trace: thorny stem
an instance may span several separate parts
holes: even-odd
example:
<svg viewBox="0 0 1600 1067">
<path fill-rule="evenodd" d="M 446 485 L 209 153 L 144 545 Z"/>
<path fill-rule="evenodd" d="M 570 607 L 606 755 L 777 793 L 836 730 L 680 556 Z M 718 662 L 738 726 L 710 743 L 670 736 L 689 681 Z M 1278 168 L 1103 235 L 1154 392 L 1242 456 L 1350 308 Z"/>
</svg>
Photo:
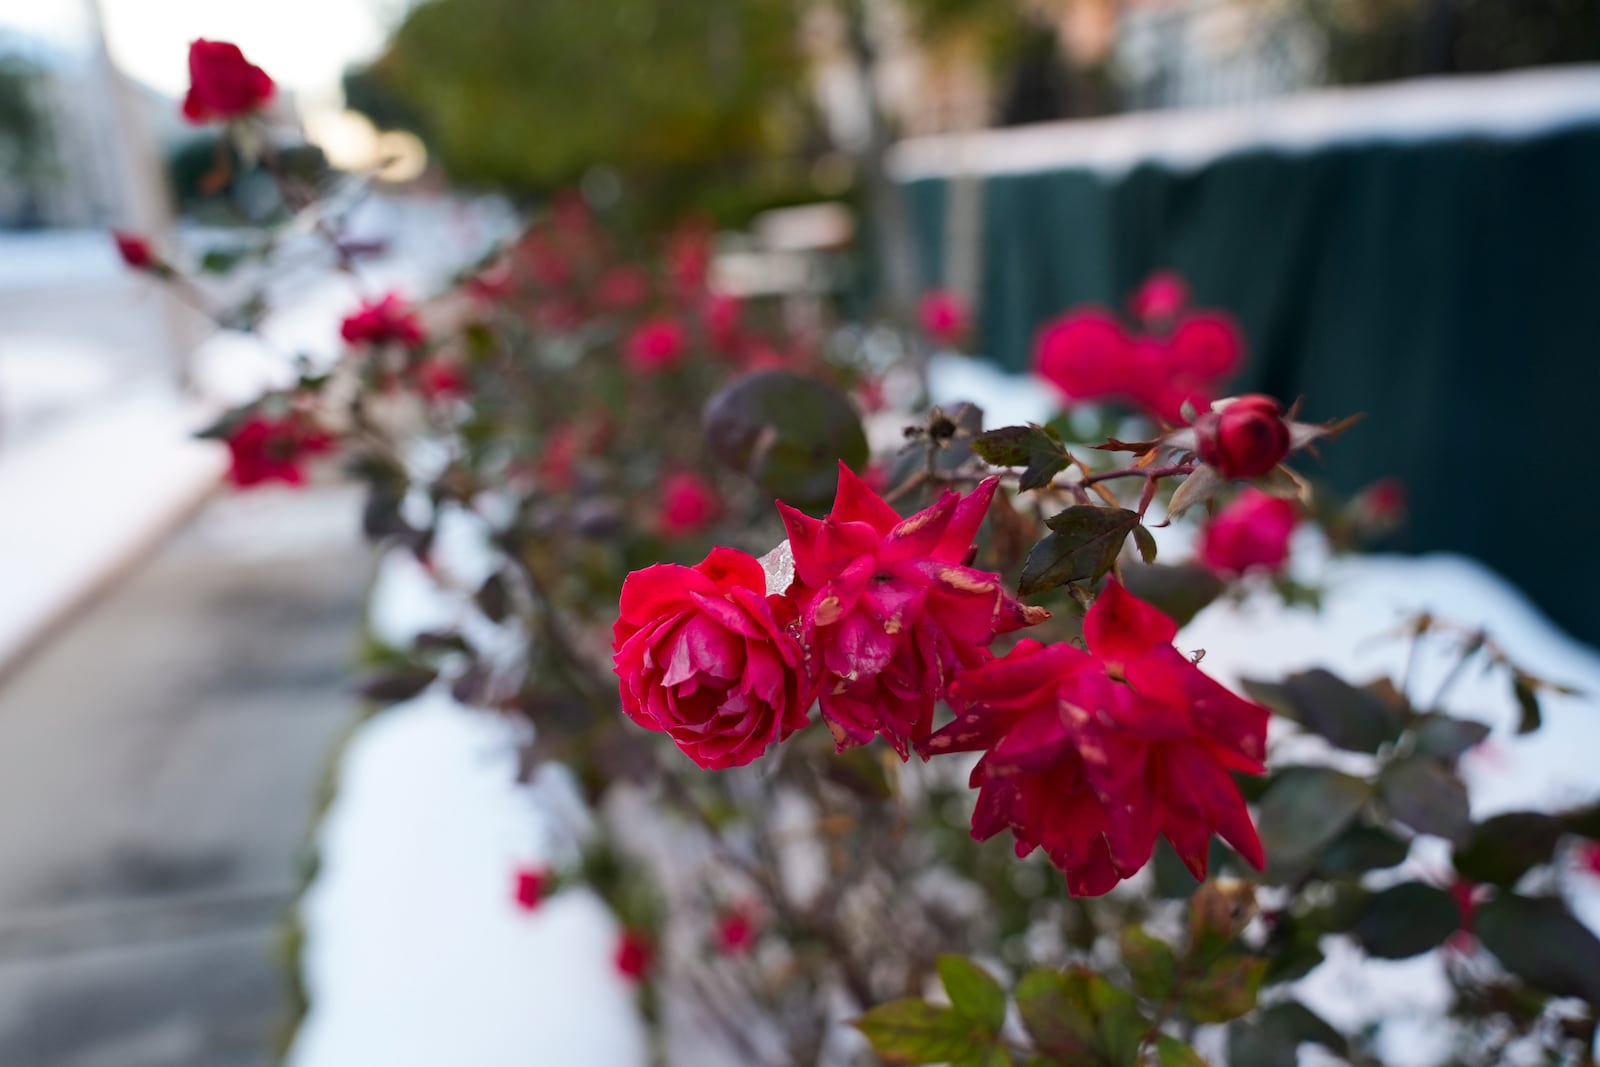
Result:
<svg viewBox="0 0 1600 1067">
<path fill-rule="evenodd" d="M 1072 463 L 1085 473 L 1081 478 L 1052 481 L 1046 488 L 1069 493 L 1081 501 L 1087 502 L 1087 490 L 1095 487 L 1105 501 L 1106 495 L 1099 487 L 1106 482 L 1123 478 L 1138 477 L 1145 479 L 1148 487 L 1152 487 L 1163 478 L 1189 475 L 1195 472 L 1199 465 L 1194 463 L 1181 463 L 1158 467 L 1144 467 L 1134 466 L 1090 474 L 1086 465 L 1074 458 Z M 976 484 L 984 475 L 967 471 L 942 471 L 935 469 L 920 469 L 884 496 L 886 501 L 892 503 L 920 487 L 931 482 L 950 484 Z M 998 475 L 1004 483 L 1020 481 L 1020 475 L 1010 471 L 1000 471 Z"/>
</svg>

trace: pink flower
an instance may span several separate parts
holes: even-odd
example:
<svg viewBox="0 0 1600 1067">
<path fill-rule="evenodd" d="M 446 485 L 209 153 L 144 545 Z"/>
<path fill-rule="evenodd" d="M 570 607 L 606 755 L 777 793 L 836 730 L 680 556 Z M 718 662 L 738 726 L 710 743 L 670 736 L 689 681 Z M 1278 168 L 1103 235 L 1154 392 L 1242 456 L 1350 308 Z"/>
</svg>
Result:
<svg viewBox="0 0 1600 1067">
<path fill-rule="evenodd" d="M 910 745 L 930 735 L 934 704 L 943 697 L 958 670 L 987 661 L 989 645 L 997 633 L 1012 631 L 1049 617 L 1044 609 L 1023 606 L 1005 592 L 998 575 L 963 566 L 999 482 L 991 477 L 964 498 L 948 490 L 929 507 L 904 520 L 842 462 L 832 513 L 820 521 L 779 503 L 795 564 L 795 582 L 787 592 L 798 610 L 807 670 L 820 695 L 820 708 L 840 750 L 865 743 L 880 733 L 905 759 Z"/>
<path fill-rule="evenodd" d="M 453 361 L 436 356 L 420 362 L 414 371 L 417 388 L 425 398 L 435 401 L 445 400 L 461 396 L 466 390 L 466 380 L 459 365 Z"/>
<path fill-rule="evenodd" d="M 524 867 L 515 872 L 513 898 L 521 909 L 527 911 L 535 911 L 546 896 L 551 879 L 549 871 L 541 868 Z"/>
<path fill-rule="evenodd" d="M 712 232 L 709 226 L 702 223 L 692 223 L 680 229 L 669 242 L 666 254 L 667 274 L 674 291 L 682 300 L 694 297 L 704 292 L 708 283 L 713 257 Z"/>
<path fill-rule="evenodd" d="M 349 344 L 367 344 L 380 345 L 393 342 L 409 346 L 419 345 L 426 334 L 412 306 L 396 293 L 390 293 L 375 301 L 363 301 L 355 312 L 345 318 L 341 325 L 341 336 Z"/>
<path fill-rule="evenodd" d="M 1299 509 L 1293 502 L 1273 496 L 1250 487 L 1240 494 L 1212 519 L 1202 533 L 1199 554 L 1201 561 L 1216 574 L 1230 577 L 1240 575 L 1254 567 L 1274 573 L 1281 571 L 1288 558 L 1290 537 L 1299 519 Z"/>
<path fill-rule="evenodd" d="M 1578 857 L 1580 868 L 1592 875 L 1600 878 L 1600 842 L 1586 842 L 1578 848 Z"/>
<path fill-rule="evenodd" d="M 984 751 L 970 781 L 980 792 L 971 832 L 980 840 L 1011 829 L 1019 857 L 1041 846 L 1078 895 L 1100 895 L 1147 864 L 1158 833 L 1167 837 L 1192 873 L 1204 879 L 1210 836 L 1216 831 L 1258 869 L 1265 864 L 1260 842 L 1231 772 L 1262 774 L 1268 711 L 1223 689 L 1170 644 L 1177 629 L 1170 618 L 1131 595 L 1113 578 L 1083 620 L 1087 653 L 1069 645 L 1022 640 L 1008 656 L 963 672 L 951 694 L 958 718 L 918 746 L 922 756 L 961 751 Z"/>
<path fill-rule="evenodd" d="M 666 733 L 702 768 L 718 769 L 747 764 L 806 723 L 812 696 L 801 672 L 802 651 L 773 610 L 788 610 L 781 598 L 767 598 L 765 573 L 753 556 L 719 546 L 697 566 L 657 565 L 629 574 L 621 590 L 620 615 L 613 628 L 614 671 L 619 676 L 623 711 L 642 727 Z"/>
<path fill-rule="evenodd" d="M 967 331 L 968 325 L 967 315 L 964 306 L 954 294 L 945 290 L 936 290 L 923 295 L 919 305 L 919 315 L 923 331 L 932 339 L 942 344 L 950 345 L 958 342 Z"/>
<path fill-rule="evenodd" d="M 329 451 L 333 439 L 296 412 L 277 418 L 257 412 L 249 415 L 234 427 L 225 440 L 231 459 L 229 478 L 237 487 L 248 487 L 271 481 L 279 481 L 293 485 L 303 484 L 305 477 L 303 466 L 307 457 Z"/>
<path fill-rule="evenodd" d="M 1250 394 L 1232 399 L 1225 404 L 1201 414 L 1194 422 L 1198 459 L 1227 479 L 1245 479 L 1258 477 L 1271 471 L 1289 453 L 1291 442 L 1290 431 L 1278 400 L 1262 394 Z"/>
<path fill-rule="evenodd" d="M 269 102 L 275 93 L 274 80 L 260 68 L 248 62 L 238 47 L 231 43 L 198 39 L 191 44 L 188 58 L 191 84 L 182 105 L 182 113 L 189 122 L 198 124 L 216 119 L 228 120 L 254 112 Z"/>
<path fill-rule="evenodd" d="M 721 512 L 721 499 L 712 485 L 699 475 L 689 472 L 679 472 L 668 476 L 663 480 L 657 522 L 657 527 L 663 537 L 673 539 L 691 536 L 704 530 L 716 520 Z"/>
<path fill-rule="evenodd" d="M 642 980 L 648 972 L 653 962 L 653 950 L 650 940 L 643 932 L 631 929 L 625 929 L 619 938 L 614 957 L 614 964 L 623 977 L 636 982 Z"/>
<path fill-rule="evenodd" d="M 706 300 L 704 312 L 706 328 L 712 344 L 718 352 L 727 355 L 736 355 L 741 346 L 741 321 L 743 309 L 742 302 L 737 297 L 721 294 L 713 294 Z"/>
<path fill-rule="evenodd" d="M 720 954 L 731 957 L 745 954 L 753 948 L 758 938 L 759 930 L 754 913 L 747 907 L 734 907 L 725 911 L 719 916 L 716 929 L 715 946 Z"/>
<path fill-rule="evenodd" d="M 134 270 L 150 270 L 159 263 L 148 240 L 140 235 L 113 229 L 112 236 L 117 250 L 125 265 Z"/>
<path fill-rule="evenodd" d="M 644 303 L 650 296 L 650 276 L 643 268 L 629 264 L 614 267 L 600 278 L 596 293 L 596 302 L 606 310 L 621 311 L 630 310 Z"/>
<path fill-rule="evenodd" d="M 1117 392 L 1127 382 L 1132 340 L 1119 322 L 1109 314 L 1096 308 L 1072 312 L 1043 326 L 1035 343 L 1035 368 L 1038 374 L 1053 383 L 1069 401 L 1097 399 Z"/>
<path fill-rule="evenodd" d="M 1172 271 L 1160 271 L 1151 275 L 1136 292 L 1130 302 L 1134 317 L 1146 326 L 1170 321 L 1187 305 L 1189 297 L 1188 287 L 1182 276 Z"/>
<path fill-rule="evenodd" d="M 681 323 L 667 318 L 657 318 L 646 321 L 635 330 L 626 341 L 625 358 L 633 369 L 643 372 L 654 372 L 669 369 L 680 364 L 688 353 L 687 339 Z"/>
</svg>

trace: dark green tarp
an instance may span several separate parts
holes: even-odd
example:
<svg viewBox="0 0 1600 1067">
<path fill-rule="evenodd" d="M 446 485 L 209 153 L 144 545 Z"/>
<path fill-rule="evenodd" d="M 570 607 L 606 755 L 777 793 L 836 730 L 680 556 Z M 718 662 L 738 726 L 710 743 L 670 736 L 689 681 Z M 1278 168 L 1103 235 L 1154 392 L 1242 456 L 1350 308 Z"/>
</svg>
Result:
<svg viewBox="0 0 1600 1067">
<path fill-rule="evenodd" d="M 1367 420 L 1326 450 L 1325 477 L 1346 492 L 1386 474 L 1398 475 L 1410 490 L 1412 513 L 1400 549 L 1461 551 L 1485 562 L 1522 588 L 1554 620 L 1591 644 L 1600 644 L 1600 557 L 1591 538 L 1596 515 L 1588 465 L 1600 428 L 1593 413 L 1600 398 L 1600 124 L 1583 124 L 1514 139 L 1461 136 L 1402 143 L 1346 143 L 1301 153 L 1255 151 L 1230 154 L 1192 171 L 1145 165 L 1114 175 L 1075 170 L 992 176 L 984 180 L 984 241 L 980 323 L 986 353 L 1009 369 L 1026 367 L 1036 327 L 1063 309 L 1086 302 L 1117 305 L 1150 271 L 1170 266 L 1189 278 L 1198 304 L 1235 313 L 1250 341 L 1250 363 L 1232 391 L 1261 389 L 1283 398 L 1306 397 L 1305 416 L 1321 420 L 1361 410 Z M 925 178 L 907 184 L 929 280 L 942 276 L 945 181 Z"/>
</svg>

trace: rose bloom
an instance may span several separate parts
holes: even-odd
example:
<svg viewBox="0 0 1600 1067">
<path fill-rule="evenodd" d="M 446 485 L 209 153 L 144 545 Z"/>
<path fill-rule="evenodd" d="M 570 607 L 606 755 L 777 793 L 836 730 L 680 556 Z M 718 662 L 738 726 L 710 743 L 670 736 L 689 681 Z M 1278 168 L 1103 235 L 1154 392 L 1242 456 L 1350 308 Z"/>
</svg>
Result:
<svg viewBox="0 0 1600 1067">
<path fill-rule="evenodd" d="M 723 912 L 718 918 L 716 930 L 715 945 L 718 952 L 726 956 L 738 956 L 749 952 L 754 946 L 758 938 L 759 932 L 755 917 L 748 907 L 733 907 Z"/>
<path fill-rule="evenodd" d="M 1098 309 L 1087 309 L 1072 312 L 1043 326 L 1035 342 L 1034 364 L 1036 372 L 1057 387 L 1068 400 L 1096 399 L 1117 392 L 1125 384 L 1132 340 L 1119 322 L 1108 313 Z"/>
<path fill-rule="evenodd" d="M 332 446 L 332 439 L 301 416 L 291 413 L 282 417 L 273 417 L 258 412 L 249 415 L 232 429 L 225 441 L 231 456 L 229 478 L 237 487 L 247 487 L 278 480 L 294 486 L 305 482 L 304 463 L 308 457 L 328 451 Z"/>
<path fill-rule="evenodd" d="M 998 575 L 963 566 L 998 484 L 990 477 L 965 498 L 946 490 L 932 505 L 905 519 L 841 462 L 837 494 L 830 514 L 820 521 L 779 503 L 795 565 L 795 580 L 788 593 L 798 610 L 808 673 L 819 691 L 820 709 L 840 750 L 866 743 L 879 733 L 906 759 L 910 745 L 929 736 L 934 709 L 959 669 L 986 662 L 993 637 L 1048 618 L 1045 609 L 1023 606 L 1006 593 Z"/>
<path fill-rule="evenodd" d="M 735 355 L 740 351 L 742 337 L 741 324 L 743 305 L 739 298 L 723 294 L 711 294 L 705 303 L 704 308 L 705 325 L 712 344 L 719 353 L 726 355 Z"/>
<path fill-rule="evenodd" d="M 1299 507 L 1293 502 L 1250 488 L 1237 496 L 1209 522 L 1202 532 L 1199 553 L 1200 560 L 1213 572 L 1226 577 L 1238 576 L 1253 568 L 1275 573 L 1281 571 L 1288 559 L 1290 538 L 1299 518 Z"/>
<path fill-rule="evenodd" d="M 1262 394 L 1249 394 L 1222 402 L 1198 417 L 1194 423 L 1197 440 L 1196 454 L 1201 461 L 1227 479 L 1247 479 L 1267 474 L 1288 455 L 1291 443 L 1290 430 L 1278 400 Z"/>
<path fill-rule="evenodd" d="M 127 267 L 136 270 L 148 270 L 155 266 L 158 261 L 148 240 L 140 235 L 113 229 L 112 236 L 119 255 Z"/>
<path fill-rule="evenodd" d="M 687 339 L 683 327 L 677 321 L 666 318 L 656 318 L 647 321 L 635 329 L 626 341 L 625 356 L 628 365 L 637 371 L 651 372 L 669 369 L 680 364 L 688 353 Z"/>
<path fill-rule="evenodd" d="M 1023 639 L 1009 655 L 963 673 L 951 693 L 958 718 L 918 747 L 924 757 L 945 752 L 983 751 L 970 782 L 980 791 L 971 831 L 980 840 L 1010 829 L 1019 857 L 1041 847 L 1065 876 L 1075 895 L 1100 895 L 1147 864 L 1158 833 L 1167 837 L 1192 874 L 1205 878 L 1210 837 L 1215 831 L 1257 869 L 1265 865 L 1260 841 L 1232 773 L 1262 774 L 1268 711 L 1227 691 L 1171 645 L 1176 624 L 1111 579 L 1083 619 L 1087 650 Z"/>
<path fill-rule="evenodd" d="M 650 276 L 642 267 L 624 264 L 613 268 L 601 277 L 596 289 L 595 298 L 600 306 L 609 310 L 629 310 L 642 304 L 650 296 Z"/>
<path fill-rule="evenodd" d="M 613 628 L 614 671 L 619 676 L 623 711 L 642 727 L 666 733 L 702 768 L 719 769 L 747 764 L 806 723 L 812 696 L 801 674 L 802 650 L 776 613 L 787 611 L 783 598 L 766 596 L 766 575 L 755 558 L 733 549 L 717 547 L 697 566 L 657 565 L 629 574 L 620 593 L 620 616 Z"/>
<path fill-rule="evenodd" d="M 528 911 L 536 910 L 545 897 L 551 879 L 549 871 L 538 868 L 522 868 L 517 871 L 514 878 L 513 895 L 515 901 L 521 909 Z"/>
<path fill-rule="evenodd" d="M 653 961 L 653 951 L 648 937 L 642 932 L 626 928 L 619 938 L 614 958 L 614 964 L 621 975 L 629 980 L 636 981 L 642 980 L 648 972 Z"/>
<path fill-rule="evenodd" d="M 702 477 L 691 472 L 677 472 L 663 479 L 657 521 L 657 527 L 662 536 L 671 539 L 687 537 L 701 532 L 714 522 L 721 512 L 721 499 L 712 485 Z"/>
<path fill-rule="evenodd" d="M 966 310 L 954 294 L 944 290 L 936 290 L 923 295 L 919 305 L 919 315 L 923 331 L 932 339 L 942 344 L 954 344 L 966 333 L 968 325 Z"/>
<path fill-rule="evenodd" d="M 1172 271 L 1160 271 L 1151 275 L 1135 293 L 1130 302 L 1134 317 L 1146 325 L 1167 322 L 1177 316 L 1188 303 L 1189 295 L 1188 287 L 1182 276 Z"/>
<path fill-rule="evenodd" d="M 466 390 L 466 380 L 459 365 L 453 361 L 435 356 L 419 363 L 414 372 L 417 389 L 427 399 L 433 401 L 447 400 L 461 396 Z"/>
<path fill-rule="evenodd" d="M 368 344 L 379 345 L 392 342 L 410 346 L 419 345 L 426 335 L 413 307 L 396 293 L 388 293 L 379 300 L 362 302 L 356 311 L 344 319 L 341 325 L 341 336 L 349 344 Z"/>
<path fill-rule="evenodd" d="M 238 47 L 231 43 L 198 39 L 191 44 L 188 58 L 191 84 L 182 104 L 182 113 L 189 122 L 197 124 L 217 119 L 228 120 L 252 113 L 270 102 L 275 92 L 274 80 L 260 68 L 248 62 Z"/>
</svg>

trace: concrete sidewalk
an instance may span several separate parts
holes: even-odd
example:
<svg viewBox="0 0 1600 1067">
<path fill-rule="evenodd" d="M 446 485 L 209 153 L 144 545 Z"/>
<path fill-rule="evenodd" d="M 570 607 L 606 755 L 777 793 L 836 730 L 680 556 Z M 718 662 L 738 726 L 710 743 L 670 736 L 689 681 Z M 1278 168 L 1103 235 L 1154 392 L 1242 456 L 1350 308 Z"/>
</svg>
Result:
<svg viewBox="0 0 1600 1067">
<path fill-rule="evenodd" d="M 0 969 L 0 1063 L 12 1067 L 228 1067 L 265 1064 L 289 1003 L 273 957 L 283 918 L 296 890 L 317 788 L 334 745 L 353 720 L 352 660 L 371 563 L 358 535 L 359 506 L 353 491 L 341 488 L 218 496 L 129 578 L 18 667 L 0 688 Z"/>
</svg>

